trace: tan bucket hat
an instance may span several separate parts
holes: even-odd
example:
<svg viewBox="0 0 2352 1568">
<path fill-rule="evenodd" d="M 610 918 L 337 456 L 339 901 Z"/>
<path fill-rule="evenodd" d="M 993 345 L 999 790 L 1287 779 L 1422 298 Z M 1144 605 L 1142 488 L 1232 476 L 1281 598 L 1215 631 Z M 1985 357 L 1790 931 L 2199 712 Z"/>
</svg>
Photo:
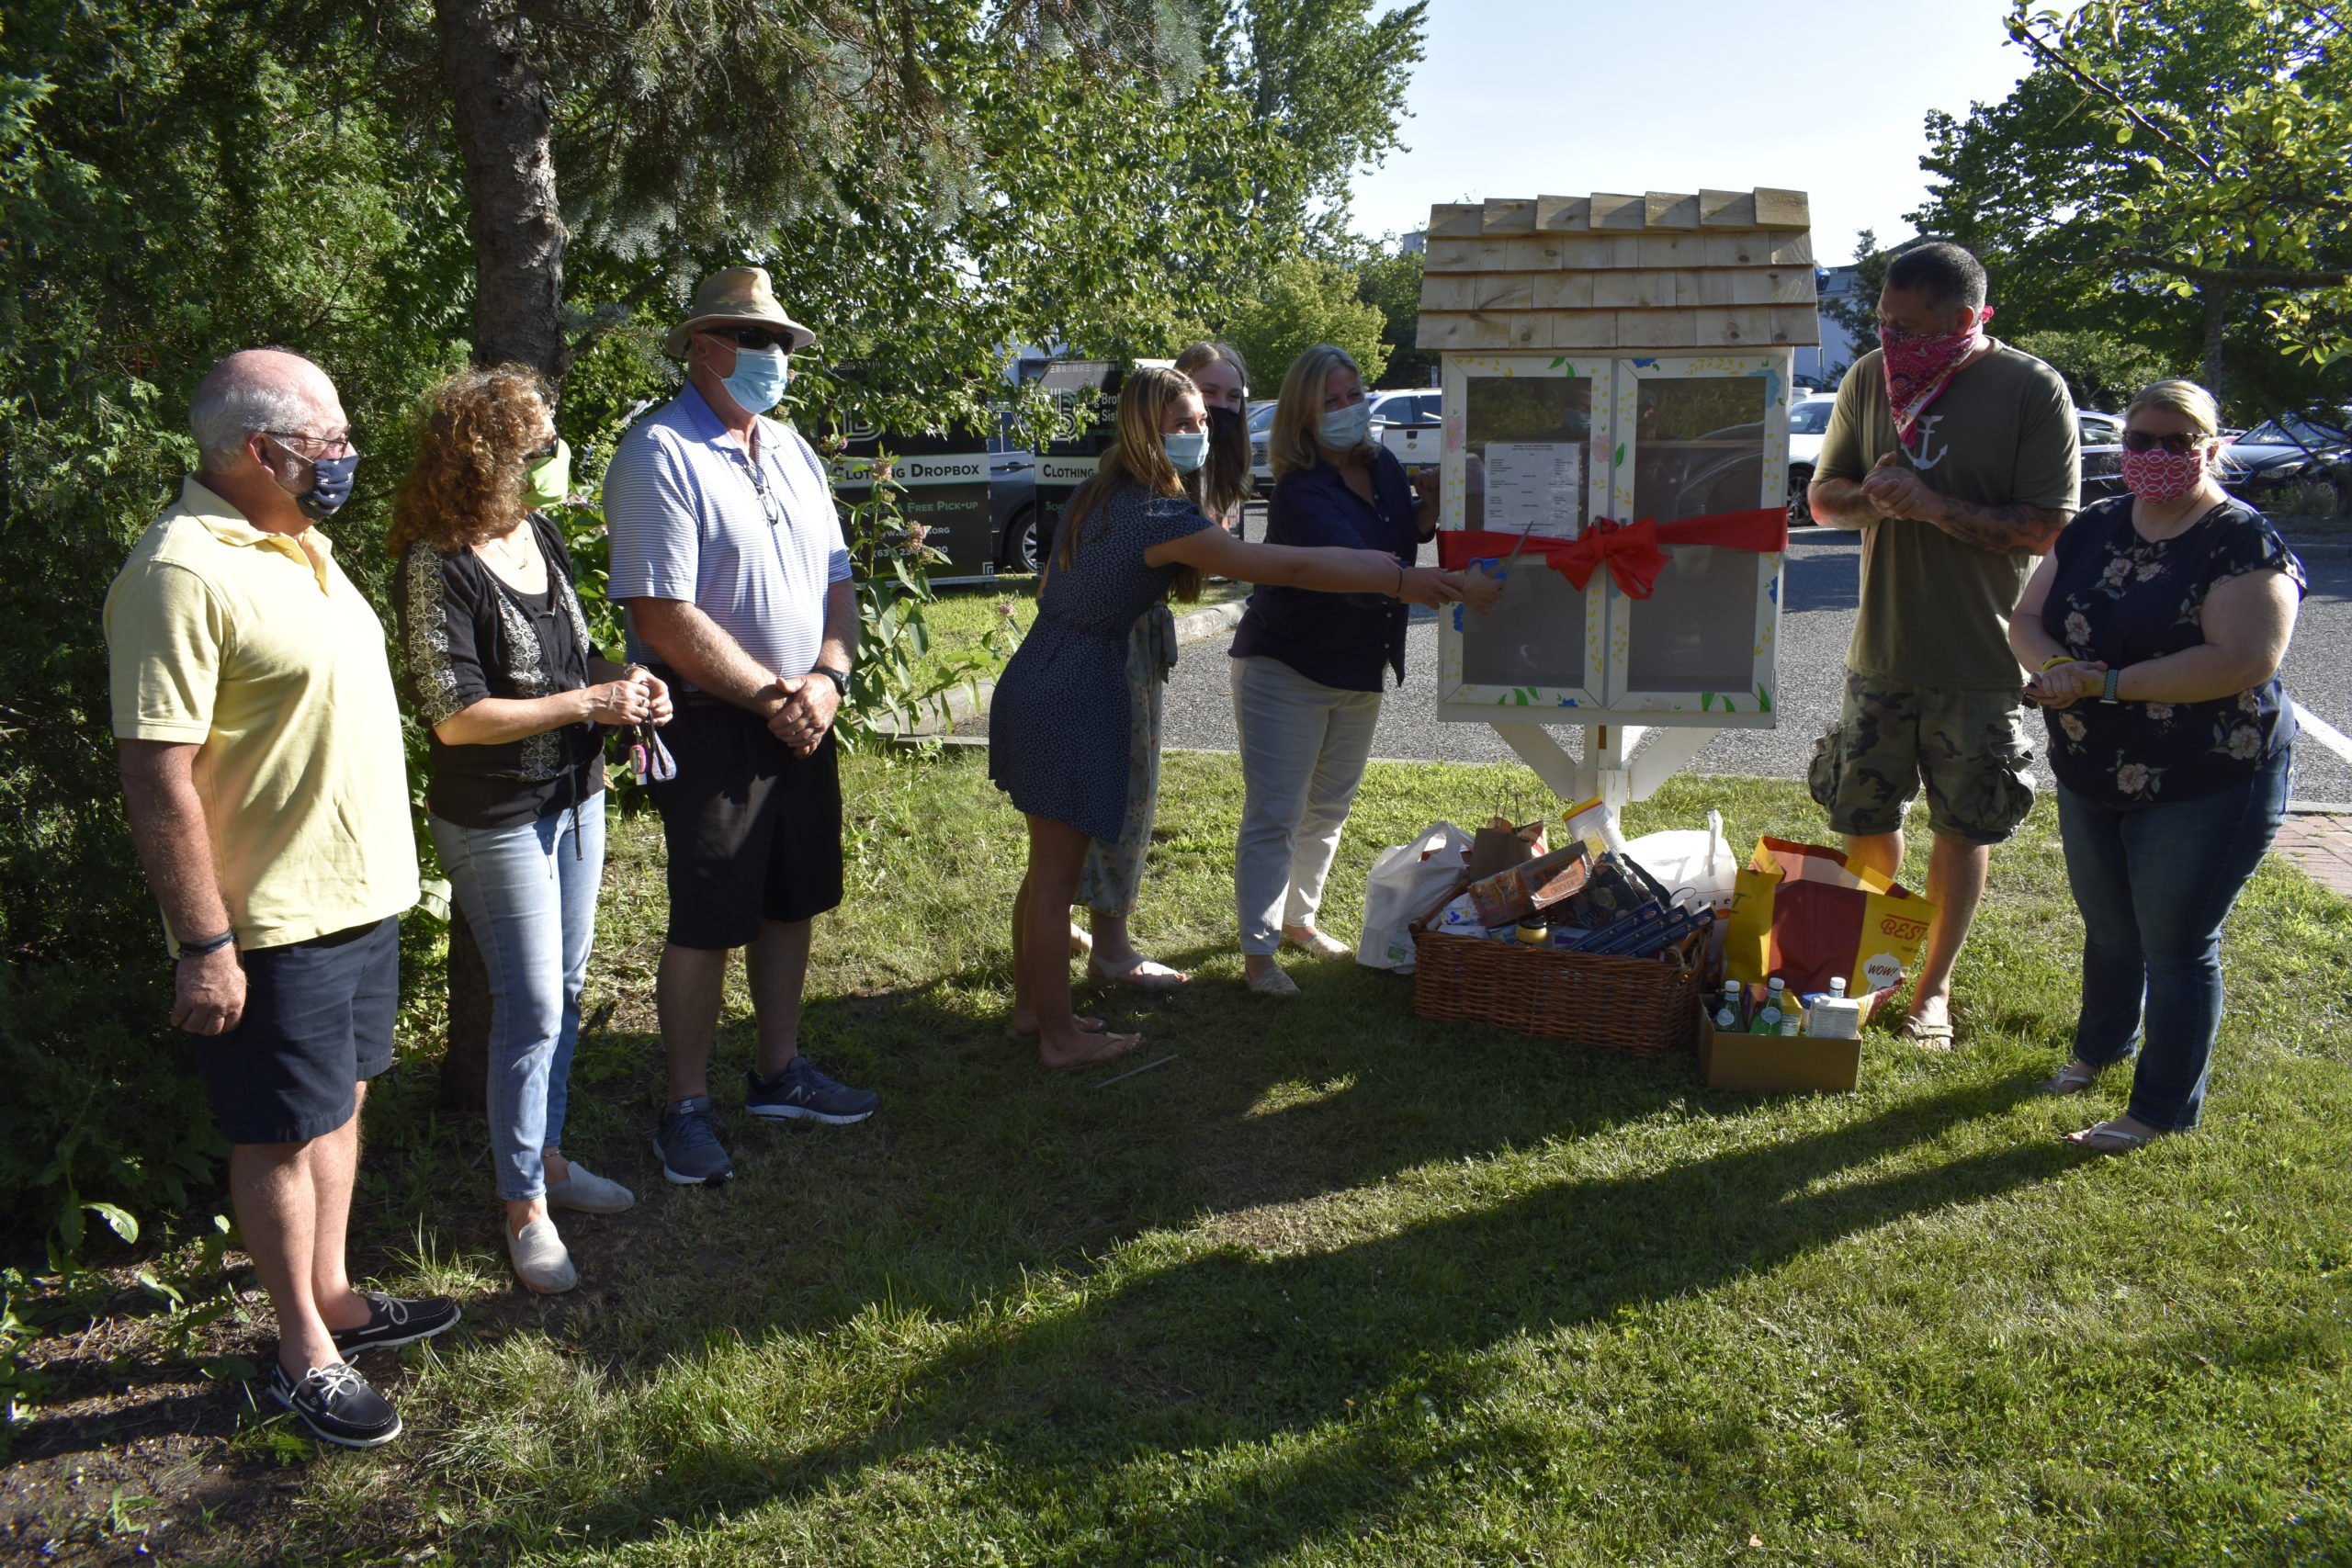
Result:
<svg viewBox="0 0 2352 1568">
<path fill-rule="evenodd" d="M 703 280 L 697 287 L 689 320 L 671 330 L 662 342 L 665 353 L 673 357 L 684 358 L 692 333 L 715 322 L 735 321 L 766 325 L 791 333 L 790 352 L 797 352 L 815 341 L 814 331 L 790 319 L 775 298 L 768 273 L 760 267 L 739 266 L 721 269 Z"/>
</svg>

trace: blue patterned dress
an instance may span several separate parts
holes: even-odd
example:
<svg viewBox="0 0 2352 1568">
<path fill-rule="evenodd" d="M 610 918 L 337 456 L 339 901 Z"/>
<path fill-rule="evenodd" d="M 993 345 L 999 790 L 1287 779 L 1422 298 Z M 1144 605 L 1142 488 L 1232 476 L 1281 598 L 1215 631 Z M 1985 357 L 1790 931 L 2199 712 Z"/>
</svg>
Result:
<svg viewBox="0 0 2352 1568">
<path fill-rule="evenodd" d="M 1023 813 L 1065 822 L 1110 846 L 1128 837 L 1136 697 L 1128 675 L 1136 619 L 1161 604 L 1182 567 L 1146 565 L 1143 554 L 1151 547 L 1216 525 L 1188 498 L 1150 496 L 1140 485 L 1126 484 L 1104 495 L 1083 523 L 1074 565 L 1052 567 L 1045 582 L 1036 620 L 997 682 L 989 714 L 989 774 Z"/>
</svg>

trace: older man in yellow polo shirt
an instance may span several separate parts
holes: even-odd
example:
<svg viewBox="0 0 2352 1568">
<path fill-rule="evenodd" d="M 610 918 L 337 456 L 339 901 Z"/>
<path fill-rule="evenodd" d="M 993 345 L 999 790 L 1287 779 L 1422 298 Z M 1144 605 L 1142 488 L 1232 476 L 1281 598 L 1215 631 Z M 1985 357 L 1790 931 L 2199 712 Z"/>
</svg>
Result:
<svg viewBox="0 0 2352 1568">
<path fill-rule="evenodd" d="M 369 1448 L 399 1435 L 398 1414 L 344 1358 L 348 1352 L 410 1342 L 449 1327 L 458 1311 L 446 1297 L 407 1302 L 354 1291 L 345 1268 L 345 1228 L 358 1152 L 357 1111 L 367 1079 L 390 1066 L 398 987 L 398 917 L 419 895 L 399 716 L 379 622 L 315 525 L 346 500 L 357 457 L 335 389 L 319 367 L 291 352 L 257 349 L 228 356 L 199 385 L 190 412 L 202 468 L 134 548 L 106 601 L 113 717 L 131 829 L 175 952 L 175 1022 L 191 1035 L 214 1110 L 232 1143 L 231 1190 L 243 1239 L 271 1299 L 281 1333 L 269 1391 L 324 1441 Z"/>
</svg>

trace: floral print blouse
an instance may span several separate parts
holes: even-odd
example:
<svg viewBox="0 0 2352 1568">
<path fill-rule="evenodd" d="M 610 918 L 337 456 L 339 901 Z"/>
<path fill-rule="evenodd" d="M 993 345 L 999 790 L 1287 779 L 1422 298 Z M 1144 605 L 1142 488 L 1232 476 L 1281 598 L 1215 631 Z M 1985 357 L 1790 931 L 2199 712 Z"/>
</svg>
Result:
<svg viewBox="0 0 2352 1568">
<path fill-rule="evenodd" d="M 2214 583 L 2257 570 L 2281 570 L 2301 592 L 2308 588 L 2304 568 L 2259 513 L 2233 500 L 2216 507 L 2172 539 L 2152 542 L 2141 537 L 2132 523 L 2132 497 L 2125 495 L 2086 506 L 2065 529 L 2055 545 L 2055 576 L 2042 612 L 2044 629 L 2074 657 L 2120 668 L 2192 649 L 2204 641 L 2201 619 L 2204 599 Z M 2045 709 L 2052 768 L 2062 784 L 2079 796 L 2120 809 L 2209 795 L 2247 779 L 2290 745 L 2297 730 L 2291 704 L 2277 675 L 2260 685 L 2230 696 L 2196 703 L 2078 701 L 2064 709 Z"/>
</svg>

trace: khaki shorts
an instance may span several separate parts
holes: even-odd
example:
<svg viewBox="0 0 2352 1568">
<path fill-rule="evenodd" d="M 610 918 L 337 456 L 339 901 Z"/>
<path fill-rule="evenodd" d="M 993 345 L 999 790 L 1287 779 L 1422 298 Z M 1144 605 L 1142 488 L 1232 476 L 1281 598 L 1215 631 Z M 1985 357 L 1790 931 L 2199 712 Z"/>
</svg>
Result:
<svg viewBox="0 0 2352 1568">
<path fill-rule="evenodd" d="M 1829 814 L 1832 829 L 1843 835 L 1860 837 L 1894 833 L 1902 828 L 1905 810 L 1925 784 L 1932 830 L 1944 837 L 1977 845 L 1997 844 L 2011 837 L 2030 809 L 2035 793 L 2027 770 L 2032 759 L 2019 693 L 1912 686 L 1848 671 L 1841 719 L 1819 741 L 1807 776 L 1813 798 Z"/>
</svg>

